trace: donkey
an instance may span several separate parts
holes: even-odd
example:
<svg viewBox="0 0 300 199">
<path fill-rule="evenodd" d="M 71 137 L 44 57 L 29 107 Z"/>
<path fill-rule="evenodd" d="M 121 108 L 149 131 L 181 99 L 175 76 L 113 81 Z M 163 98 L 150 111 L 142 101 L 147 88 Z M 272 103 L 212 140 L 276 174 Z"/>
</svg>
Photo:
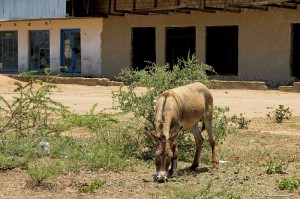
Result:
<svg viewBox="0 0 300 199">
<path fill-rule="evenodd" d="M 212 158 L 213 168 L 218 169 L 218 163 L 215 151 L 215 140 L 212 127 L 213 111 L 213 98 L 211 93 L 206 86 L 198 82 L 168 90 L 163 92 L 156 103 L 155 120 L 154 120 L 156 132 L 153 132 L 146 130 L 146 134 L 156 144 L 157 148 L 155 155 L 156 175 L 155 179 L 159 182 L 165 182 L 168 178 L 177 176 L 178 143 L 178 141 L 184 130 L 190 129 L 194 137 L 196 144 L 196 150 L 193 162 L 190 168 L 194 170 L 199 166 L 199 159 L 204 139 L 201 134 L 202 131 L 206 129 L 208 133 L 212 154 Z M 204 121 L 200 132 L 198 125 L 199 121 Z M 168 171 L 170 164 L 172 165 L 169 171 Z"/>
</svg>

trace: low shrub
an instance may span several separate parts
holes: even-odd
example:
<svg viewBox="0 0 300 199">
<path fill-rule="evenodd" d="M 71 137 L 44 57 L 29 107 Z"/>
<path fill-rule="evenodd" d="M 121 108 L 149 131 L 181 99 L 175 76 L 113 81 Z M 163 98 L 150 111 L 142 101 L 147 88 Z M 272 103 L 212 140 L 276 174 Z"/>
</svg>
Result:
<svg viewBox="0 0 300 199">
<path fill-rule="evenodd" d="M 32 162 L 28 165 L 28 169 L 27 171 L 29 175 L 30 178 L 29 183 L 33 185 L 33 186 L 37 186 L 41 184 L 43 182 L 47 180 L 51 179 L 60 175 L 64 170 L 63 165 L 61 162 L 57 161 L 42 160 L 38 160 L 33 162 Z"/>
<path fill-rule="evenodd" d="M 292 116 L 292 112 L 291 114 L 289 107 L 285 108 L 284 105 L 279 105 L 279 106 L 275 111 L 271 112 L 270 111 L 267 115 L 267 117 L 272 118 L 273 118 L 276 123 L 282 123 L 284 119 L 288 119 Z"/>
</svg>

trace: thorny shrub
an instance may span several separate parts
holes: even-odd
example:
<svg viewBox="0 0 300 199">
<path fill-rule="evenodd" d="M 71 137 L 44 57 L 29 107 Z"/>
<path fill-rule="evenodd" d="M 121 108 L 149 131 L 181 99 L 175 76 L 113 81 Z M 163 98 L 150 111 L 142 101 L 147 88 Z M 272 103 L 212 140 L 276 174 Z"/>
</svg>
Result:
<svg viewBox="0 0 300 199">
<path fill-rule="evenodd" d="M 51 83 L 56 77 L 51 78 L 45 83 L 39 80 L 33 76 L 37 71 L 31 71 L 26 73 L 21 74 L 21 76 L 25 76 L 29 78 L 29 82 L 23 85 L 19 82 L 15 81 L 16 88 L 14 91 L 16 95 L 13 99 L 12 103 L 3 98 L 5 97 L 0 96 L 0 102 L 5 105 L 0 107 L 2 118 L 1 117 L 2 123 L 0 129 L 0 134 L 6 134 L 10 132 L 17 133 L 18 136 L 29 136 L 38 132 L 44 135 L 51 133 L 55 133 L 60 132 L 63 124 L 58 122 L 64 115 L 68 113 L 67 107 L 60 103 L 51 99 L 50 94 L 50 90 L 57 87 Z M 49 77 L 51 71 L 46 69 L 46 75 Z"/>
<path fill-rule="evenodd" d="M 289 107 L 285 108 L 284 105 L 279 105 L 279 106 L 275 111 L 271 112 L 270 111 L 267 115 L 267 117 L 272 118 L 273 118 L 276 123 L 282 123 L 284 119 L 288 119 L 292 116 L 292 112 L 291 114 Z"/>
</svg>

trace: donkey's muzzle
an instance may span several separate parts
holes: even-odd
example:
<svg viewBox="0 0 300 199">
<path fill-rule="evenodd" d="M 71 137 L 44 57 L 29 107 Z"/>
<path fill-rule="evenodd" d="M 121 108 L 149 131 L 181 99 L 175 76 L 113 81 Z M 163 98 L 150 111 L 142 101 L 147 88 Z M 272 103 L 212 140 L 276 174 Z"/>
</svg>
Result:
<svg viewBox="0 0 300 199">
<path fill-rule="evenodd" d="M 167 176 L 167 172 L 159 172 L 155 178 L 156 181 L 162 183 L 167 181 L 168 177 Z"/>
</svg>

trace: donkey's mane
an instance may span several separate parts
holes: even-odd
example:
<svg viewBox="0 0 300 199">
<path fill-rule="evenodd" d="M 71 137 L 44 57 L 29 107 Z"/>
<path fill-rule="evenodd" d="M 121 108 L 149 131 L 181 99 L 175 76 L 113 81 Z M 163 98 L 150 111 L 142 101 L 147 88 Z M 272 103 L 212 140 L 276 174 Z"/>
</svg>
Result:
<svg viewBox="0 0 300 199">
<path fill-rule="evenodd" d="M 162 107 L 162 114 L 161 118 L 162 117 L 160 121 L 159 129 L 161 130 L 163 129 L 163 127 L 165 120 L 165 105 L 168 97 L 173 97 L 176 102 L 177 106 L 179 106 L 178 102 L 175 96 L 169 92 L 166 92 L 161 95 L 165 98 L 164 99 Z M 162 135 L 162 130 L 161 132 Z"/>
</svg>

